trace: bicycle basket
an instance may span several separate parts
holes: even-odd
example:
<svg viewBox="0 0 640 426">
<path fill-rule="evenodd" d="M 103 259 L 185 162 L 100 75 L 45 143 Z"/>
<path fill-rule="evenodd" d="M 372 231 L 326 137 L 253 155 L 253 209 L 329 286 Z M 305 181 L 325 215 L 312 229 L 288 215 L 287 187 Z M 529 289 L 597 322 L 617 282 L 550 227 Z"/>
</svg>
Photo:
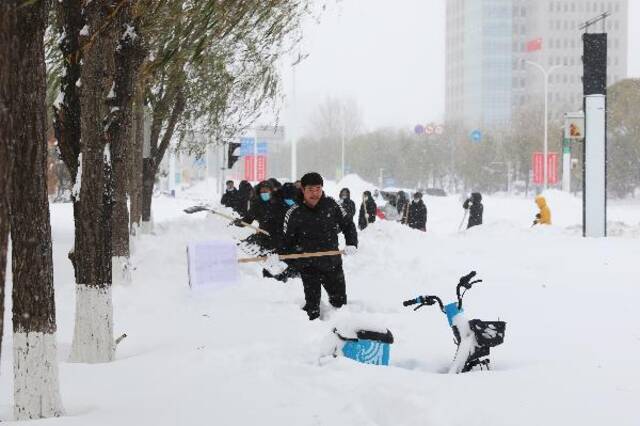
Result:
<svg viewBox="0 0 640 426">
<path fill-rule="evenodd" d="M 506 326 L 506 322 L 502 321 L 484 321 L 475 319 L 468 322 L 475 335 L 477 341 L 480 346 L 494 347 L 503 343 Z"/>
</svg>

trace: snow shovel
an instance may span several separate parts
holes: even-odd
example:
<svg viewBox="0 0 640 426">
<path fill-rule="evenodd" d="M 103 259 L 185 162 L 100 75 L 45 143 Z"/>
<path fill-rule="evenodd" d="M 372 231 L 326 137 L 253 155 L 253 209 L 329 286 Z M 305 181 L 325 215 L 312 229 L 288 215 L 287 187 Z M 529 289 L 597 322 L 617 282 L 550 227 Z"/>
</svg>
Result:
<svg viewBox="0 0 640 426">
<path fill-rule="evenodd" d="M 271 256 L 272 255 L 238 259 L 238 263 L 264 262 L 264 268 L 274 276 L 282 274 L 289 266 L 281 260 L 319 257 L 328 256 L 340 255 L 344 253 L 344 250 L 335 250 L 333 251 L 314 252 L 306 253 L 299 253 L 283 255 L 278 256 L 277 260 L 272 259 Z"/>
<path fill-rule="evenodd" d="M 468 213 L 468 209 L 464 209 L 465 211 L 461 222 L 458 229 L 459 233 L 462 229 L 462 227 L 464 223 Z"/>
<path fill-rule="evenodd" d="M 331 251 L 314 252 L 304 253 L 300 253 L 280 255 L 277 257 L 281 260 L 309 258 L 317 257 L 332 256 L 344 254 L 344 250 L 335 250 Z M 238 263 L 242 263 L 261 262 L 267 260 L 268 256 L 256 256 L 258 257 L 242 258 L 238 259 Z"/>
<path fill-rule="evenodd" d="M 234 222 L 238 220 L 238 219 L 212 209 L 206 206 L 195 206 L 184 209 L 184 213 L 190 214 L 202 211 L 207 211 L 227 219 Z M 250 224 L 242 221 L 240 223 L 244 226 L 253 229 L 257 232 L 270 236 L 268 232 Z"/>
</svg>

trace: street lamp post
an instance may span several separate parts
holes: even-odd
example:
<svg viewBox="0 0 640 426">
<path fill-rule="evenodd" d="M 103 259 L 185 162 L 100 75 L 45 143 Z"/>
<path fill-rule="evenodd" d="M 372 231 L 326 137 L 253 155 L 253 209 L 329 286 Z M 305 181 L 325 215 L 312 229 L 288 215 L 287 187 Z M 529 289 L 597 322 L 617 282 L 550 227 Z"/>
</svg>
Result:
<svg viewBox="0 0 640 426">
<path fill-rule="evenodd" d="M 544 139 L 543 162 L 543 187 L 546 191 L 548 184 L 548 111 L 548 79 L 550 74 L 555 70 L 562 67 L 562 65 L 556 65 L 551 67 L 547 70 L 540 64 L 529 60 L 525 60 L 526 64 L 534 66 L 542 72 L 544 81 Z"/>
</svg>

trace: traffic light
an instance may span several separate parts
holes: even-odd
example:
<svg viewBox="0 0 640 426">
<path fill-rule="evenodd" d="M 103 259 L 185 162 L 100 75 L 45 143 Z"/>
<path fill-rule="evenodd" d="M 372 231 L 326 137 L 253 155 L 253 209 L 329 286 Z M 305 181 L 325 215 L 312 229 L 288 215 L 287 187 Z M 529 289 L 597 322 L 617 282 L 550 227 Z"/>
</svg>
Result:
<svg viewBox="0 0 640 426">
<path fill-rule="evenodd" d="M 242 143 L 229 142 L 228 145 L 227 166 L 228 169 L 232 169 L 232 168 L 235 163 L 240 157 L 240 155 L 235 155 L 236 150 L 240 148 L 241 144 Z"/>
<path fill-rule="evenodd" d="M 607 74 L 607 33 L 585 33 L 583 36 L 583 89 L 584 95 L 601 94 L 606 94 Z"/>
</svg>

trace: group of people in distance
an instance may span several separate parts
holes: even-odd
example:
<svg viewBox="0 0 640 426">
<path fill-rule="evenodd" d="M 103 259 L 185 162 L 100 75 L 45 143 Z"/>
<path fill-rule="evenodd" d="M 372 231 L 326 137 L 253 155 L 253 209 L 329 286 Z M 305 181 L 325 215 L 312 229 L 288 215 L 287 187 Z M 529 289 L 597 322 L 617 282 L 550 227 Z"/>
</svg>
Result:
<svg viewBox="0 0 640 426">
<path fill-rule="evenodd" d="M 285 282 L 290 278 L 299 276 L 303 283 L 305 302 L 303 309 L 312 321 L 320 316 L 321 288 L 325 289 L 329 297 L 329 303 L 337 309 L 347 303 L 346 286 L 341 257 L 338 247 L 338 233 L 344 233 L 346 247 L 342 253 L 346 255 L 357 254 L 358 237 L 354 221 L 356 206 L 347 187 L 339 192 L 339 202 L 325 195 L 323 178 L 316 172 L 306 173 L 299 181 L 281 184 L 277 179 L 271 178 L 261 182 L 254 187 L 247 181 L 241 181 L 237 190 L 232 180 L 226 181 L 226 190 L 221 199 L 222 204 L 233 209 L 241 217 L 234 222 L 237 227 L 257 221 L 262 232 L 254 233 L 243 241 L 244 248 L 248 247 L 256 254 L 266 255 L 279 261 L 279 255 L 309 253 L 315 254 L 330 253 L 334 254 L 286 260 L 287 268 L 283 272 L 273 273 L 266 268 L 262 275 Z M 410 203 L 405 191 L 399 191 L 394 201 L 401 223 L 422 231 L 426 231 L 427 209 L 420 192 L 414 193 Z M 379 210 L 370 191 L 365 191 L 359 211 L 358 228 L 362 230 L 375 221 Z M 475 191 L 462 205 L 469 213 L 467 228 L 482 224 L 484 207 L 481 194 Z M 537 196 L 536 202 L 540 210 L 533 224 L 551 224 L 551 214 L 543 196 Z"/>
<path fill-rule="evenodd" d="M 234 209 L 242 217 L 234 222 L 238 226 L 257 221 L 260 229 L 267 233 L 256 233 L 245 239 L 243 243 L 257 248 L 258 252 L 271 258 L 284 254 L 315 253 L 325 253 L 332 252 L 336 254 L 290 260 L 286 260 L 287 269 L 283 272 L 274 275 L 267 269 L 263 269 L 263 275 L 282 281 L 298 276 L 302 279 L 305 297 L 305 304 L 303 308 L 311 321 L 320 317 L 321 288 L 324 288 L 329 297 L 329 303 L 337 309 L 347 303 L 346 286 L 338 244 L 338 233 L 343 232 L 346 242 L 345 255 L 353 255 L 357 252 L 358 238 L 352 214 L 348 213 L 339 203 L 324 194 L 322 177 L 317 173 L 312 172 L 304 175 L 299 182 L 282 184 L 274 178 L 261 182 L 255 187 L 249 200 L 247 209 L 243 211 L 245 200 L 239 199 L 232 181 L 228 181 L 222 204 Z"/>
</svg>

